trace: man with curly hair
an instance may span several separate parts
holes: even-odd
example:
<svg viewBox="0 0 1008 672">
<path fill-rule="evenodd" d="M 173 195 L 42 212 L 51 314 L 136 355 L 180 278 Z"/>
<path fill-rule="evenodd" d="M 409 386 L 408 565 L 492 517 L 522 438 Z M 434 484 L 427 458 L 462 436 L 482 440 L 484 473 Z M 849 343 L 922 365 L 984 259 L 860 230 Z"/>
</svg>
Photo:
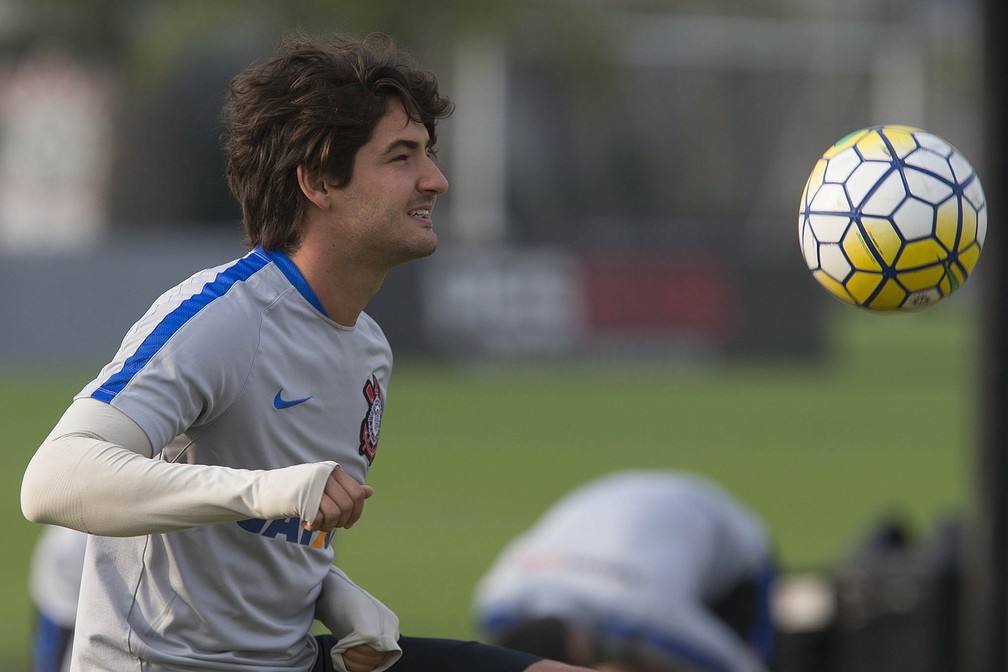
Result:
<svg viewBox="0 0 1008 672">
<path fill-rule="evenodd" d="M 437 122 L 453 111 L 433 75 L 410 65 L 387 36 L 363 40 L 338 38 L 326 43 L 298 37 L 286 40 L 272 57 L 245 70 L 232 80 L 223 109 L 228 184 L 241 205 L 249 253 L 238 259 L 197 273 L 160 296 L 127 333 L 115 357 L 80 392 L 34 456 L 23 478 L 21 501 L 26 518 L 88 532 L 89 536 L 72 654 L 75 670 L 382 670 L 396 663 L 396 670 L 560 671 L 572 667 L 472 642 L 400 637 L 396 615 L 333 566 L 332 533 L 356 524 L 373 489 L 363 483 L 376 454 L 393 358 L 381 329 L 363 310 L 394 265 L 432 254 L 438 243 L 432 220 L 435 202 L 449 186 L 433 157 Z M 329 627 L 332 635 L 310 635 L 315 619 Z"/>
</svg>

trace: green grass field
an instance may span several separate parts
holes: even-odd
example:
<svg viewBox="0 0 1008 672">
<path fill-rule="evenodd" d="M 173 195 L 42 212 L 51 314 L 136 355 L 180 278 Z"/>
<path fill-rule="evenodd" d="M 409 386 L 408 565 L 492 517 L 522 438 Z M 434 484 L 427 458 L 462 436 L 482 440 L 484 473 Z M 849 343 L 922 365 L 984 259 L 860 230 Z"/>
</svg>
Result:
<svg viewBox="0 0 1008 672">
<path fill-rule="evenodd" d="M 783 564 L 790 569 L 828 568 L 882 512 L 902 511 L 923 534 L 945 517 L 962 513 L 971 506 L 972 457 L 976 433 L 976 321 L 968 304 L 951 302 L 917 315 L 879 316 L 837 306 L 831 356 L 817 365 L 764 364 L 685 367 L 662 361 L 467 367 L 400 360 L 394 373 L 378 455 L 369 479 L 376 491 L 357 527 L 337 535 L 337 559 L 350 575 L 399 613 L 404 633 L 458 637 L 473 636 L 468 609 L 473 584 L 506 540 L 529 524 L 546 505 L 577 484 L 602 473 L 625 468 L 691 469 L 719 481 L 765 517 L 776 537 Z M 24 466 L 73 393 L 91 377 L 90 371 L 72 375 L 7 375 L 0 378 L 0 394 L 9 444 L 2 454 L 4 552 L 0 564 L 4 629 L 0 630 L 0 670 L 24 669 L 30 624 L 26 577 L 31 547 L 38 530 L 19 515 L 18 490 Z"/>
</svg>

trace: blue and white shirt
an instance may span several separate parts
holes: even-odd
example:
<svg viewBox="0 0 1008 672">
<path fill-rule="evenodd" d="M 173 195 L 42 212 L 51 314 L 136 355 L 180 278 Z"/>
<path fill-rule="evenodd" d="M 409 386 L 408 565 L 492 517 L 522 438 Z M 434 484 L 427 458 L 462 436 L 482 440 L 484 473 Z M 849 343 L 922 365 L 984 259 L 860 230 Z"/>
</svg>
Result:
<svg viewBox="0 0 1008 672">
<path fill-rule="evenodd" d="M 377 324 L 363 312 L 352 328 L 332 321 L 295 265 L 282 253 L 256 249 L 236 261 L 198 273 L 162 295 L 127 334 L 116 356 L 79 395 L 109 403 L 137 423 L 163 460 L 255 470 L 271 470 L 303 463 L 338 462 L 349 475 L 363 483 L 376 452 L 392 362 L 389 345 Z M 315 642 L 308 636 L 321 583 L 334 561 L 331 534 L 303 530 L 299 519 L 252 519 L 135 537 L 91 537 L 87 553 L 78 616 L 74 655 L 75 669 L 130 670 L 310 670 L 315 657 Z"/>
</svg>

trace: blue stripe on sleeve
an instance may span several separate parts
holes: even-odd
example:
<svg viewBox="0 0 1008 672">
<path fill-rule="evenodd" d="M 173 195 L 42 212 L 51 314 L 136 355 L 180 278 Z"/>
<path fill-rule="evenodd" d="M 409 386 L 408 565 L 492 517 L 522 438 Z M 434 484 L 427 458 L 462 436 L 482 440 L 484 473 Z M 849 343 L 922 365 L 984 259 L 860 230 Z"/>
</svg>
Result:
<svg viewBox="0 0 1008 672">
<path fill-rule="evenodd" d="M 258 271 L 270 263 L 271 258 L 256 250 L 219 273 L 214 280 L 205 284 L 200 292 L 185 300 L 159 323 L 130 357 L 126 359 L 120 371 L 114 374 L 92 393 L 90 397 L 109 403 L 125 388 L 136 374 L 145 367 L 148 363 L 175 333 L 190 319 L 213 301 L 227 293 L 235 283 L 247 280 Z"/>
</svg>

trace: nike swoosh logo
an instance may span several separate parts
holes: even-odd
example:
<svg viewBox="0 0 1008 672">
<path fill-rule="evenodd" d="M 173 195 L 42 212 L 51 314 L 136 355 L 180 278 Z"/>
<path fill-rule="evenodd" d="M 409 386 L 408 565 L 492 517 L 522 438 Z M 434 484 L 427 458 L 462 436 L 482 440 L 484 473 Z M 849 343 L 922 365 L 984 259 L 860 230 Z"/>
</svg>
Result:
<svg viewBox="0 0 1008 672">
<path fill-rule="evenodd" d="M 276 394 L 273 400 L 273 404 L 276 409 L 281 410 L 293 407 L 308 401 L 311 397 L 307 397 L 298 399 L 286 400 L 282 398 L 283 389 L 281 388 Z"/>
</svg>

